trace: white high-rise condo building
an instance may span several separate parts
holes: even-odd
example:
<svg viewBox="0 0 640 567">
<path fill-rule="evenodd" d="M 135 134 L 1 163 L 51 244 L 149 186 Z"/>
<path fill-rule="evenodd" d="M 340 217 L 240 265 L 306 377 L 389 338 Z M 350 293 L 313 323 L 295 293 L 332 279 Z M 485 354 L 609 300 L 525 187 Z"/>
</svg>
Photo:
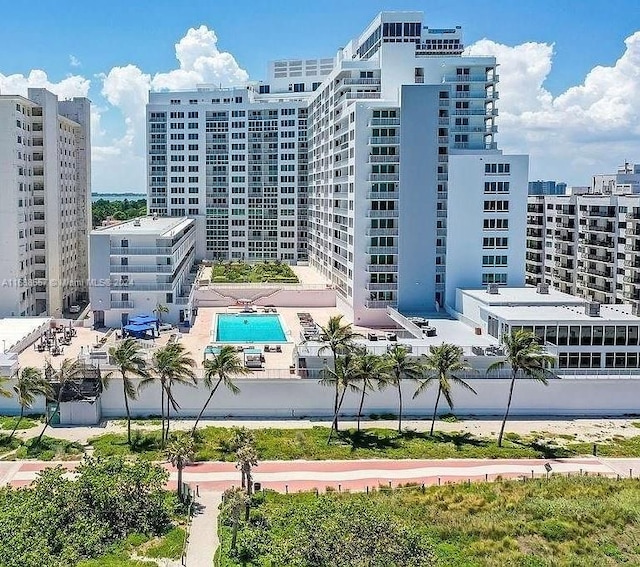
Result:
<svg viewBox="0 0 640 567">
<path fill-rule="evenodd" d="M 529 196 L 527 225 L 526 280 L 530 284 L 545 283 L 563 292 L 608 304 L 640 302 L 640 194 L 623 195 L 614 193 L 555 196 Z"/>
<path fill-rule="evenodd" d="M 72 304 L 87 299 L 88 257 L 88 232 L 90 228 L 90 196 L 91 162 L 90 129 L 90 101 L 84 97 L 61 102 L 52 92 L 39 88 L 28 90 L 27 98 L 15 95 L 0 95 L 0 188 L 4 202 L 0 210 L 0 286 L 0 316 L 59 315 Z"/>
<path fill-rule="evenodd" d="M 199 222 L 197 256 L 209 258 L 279 259 L 290 263 L 307 261 L 336 287 L 340 307 L 356 324 L 385 324 L 389 306 L 407 313 L 423 313 L 454 305 L 456 287 L 475 288 L 490 284 L 523 286 L 528 156 L 504 156 L 495 143 L 498 76 L 494 57 L 464 57 L 460 29 L 431 29 L 423 25 L 420 12 L 384 12 L 332 59 L 294 60 L 271 62 L 267 81 L 229 90 L 206 87 L 183 93 L 151 93 L 147 113 L 148 135 L 148 189 L 151 213 L 194 216 Z"/>
</svg>

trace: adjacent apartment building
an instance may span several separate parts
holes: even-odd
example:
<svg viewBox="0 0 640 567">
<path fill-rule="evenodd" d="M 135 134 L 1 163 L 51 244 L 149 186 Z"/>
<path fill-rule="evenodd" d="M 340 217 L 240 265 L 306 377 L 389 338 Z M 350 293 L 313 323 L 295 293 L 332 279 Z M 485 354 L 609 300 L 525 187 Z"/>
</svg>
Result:
<svg viewBox="0 0 640 567">
<path fill-rule="evenodd" d="M 88 234 L 90 227 L 91 146 L 90 141 L 90 101 L 84 97 L 60 102 L 56 95 L 44 89 L 28 89 L 28 96 L 0 95 L 0 189 L 3 201 L 0 211 L 0 286 L 0 316 L 30 316 L 44 314 L 59 316 L 70 306 L 87 298 L 88 262 Z"/>
<path fill-rule="evenodd" d="M 530 196 L 528 204 L 526 270 L 527 284 L 546 283 L 563 292 L 608 304 L 636 302 L 640 299 L 640 166 L 625 164 L 616 174 L 594 176 L 588 193 L 563 196 Z"/>
<path fill-rule="evenodd" d="M 267 81 L 229 90 L 204 87 L 191 92 L 151 93 L 147 113 L 148 137 L 148 192 L 151 213 L 194 216 L 198 224 L 198 257 L 250 260 L 277 259 L 293 263 L 306 261 L 336 287 L 340 307 L 355 323 L 376 325 L 387 321 L 387 308 L 396 308 L 405 313 L 426 313 L 453 306 L 457 287 L 474 288 L 490 284 L 523 286 L 528 156 L 504 156 L 495 143 L 499 75 L 494 57 L 464 57 L 460 28 L 432 29 L 425 26 L 420 12 L 386 12 L 379 14 L 364 32 L 338 51 L 336 58 L 272 62 Z"/>
<path fill-rule="evenodd" d="M 118 327 L 126 325 L 130 318 L 139 315 L 155 313 L 166 322 L 176 324 L 190 319 L 189 296 L 194 276 L 191 272 L 194 265 L 196 234 L 194 220 L 184 217 L 170 218 L 153 215 L 93 230 L 90 235 L 90 244 L 92 285 L 90 289 L 90 300 L 94 316 L 94 324 L 98 327 Z"/>
</svg>

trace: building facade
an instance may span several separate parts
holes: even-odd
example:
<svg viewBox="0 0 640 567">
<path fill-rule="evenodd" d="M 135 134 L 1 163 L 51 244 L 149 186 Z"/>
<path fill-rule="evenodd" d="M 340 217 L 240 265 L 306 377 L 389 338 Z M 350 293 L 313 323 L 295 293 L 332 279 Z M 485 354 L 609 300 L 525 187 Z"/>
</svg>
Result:
<svg viewBox="0 0 640 567">
<path fill-rule="evenodd" d="M 387 306 L 409 313 L 426 313 L 454 305 L 456 288 L 492 284 L 518 286 L 524 284 L 524 229 L 527 196 L 528 156 L 504 156 L 495 143 L 498 91 L 495 58 L 462 56 L 461 28 L 431 29 L 423 25 L 420 12 L 384 12 L 332 59 L 292 60 L 271 63 L 267 81 L 227 90 L 204 87 L 186 93 L 151 93 L 147 113 L 148 137 L 148 186 L 150 211 L 163 215 L 188 215 L 198 222 L 198 257 L 213 259 L 280 260 L 292 263 L 307 261 L 335 287 L 340 307 L 354 323 L 373 325 L 387 323 Z M 469 269 L 470 249 L 477 253 Z"/>
<path fill-rule="evenodd" d="M 608 304 L 630 303 L 640 301 L 640 195 L 606 195 L 588 194 L 565 196 L 537 196 L 529 198 L 527 224 L 526 279 L 529 284 L 546 283 L 563 292 Z"/>
<path fill-rule="evenodd" d="M 94 230 L 90 233 L 91 271 L 90 300 L 94 316 L 94 324 L 98 327 L 119 327 L 127 324 L 128 320 L 137 315 L 157 313 L 164 321 L 175 324 L 189 320 L 191 315 L 189 301 L 190 293 L 195 276 L 192 272 L 195 260 L 196 233 L 194 220 L 184 217 L 172 218 L 149 216 Z"/>
<path fill-rule="evenodd" d="M 522 231 L 526 212 L 528 157 L 502 155 L 495 141 L 498 92 L 496 63 L 493 57 L 462 57 L 461 29 L 430 29 L 423 26 L 421 12 L 381 13 L 360 36 L 339 51 L 334 70 L 314 93 L 309 106 L 309 262 L 335 285 L 342 310 L 357 323 L 373 325 L 386 321 L 386 307 L 396 307 L 404 313 L 428 313 L 453 304 L 457 286 L 481 286 L 491 281 L 503 285 L 523 285 L 524 249 L 512 240 Z M 472 247 L 477 254 L 472 258 L 473 270 L 468 264 L 469 254 L 465 247 Z"/>
<path fill-rule="evenodd" d="M 90 196 L 91 188 L 90 100 L 84 98 L 62 101 L 45 89 L 29 89 L 27 98 L 11 95 L 0 95 L 0 185 L 4 203 L 0 211 L 0 242 L 3 252 L 0 256 L 0 278 L 2 285 L 0 296 L 0 314 L 8 316 L 30 316 L 44 314 L 59 316 L 71 305 L 87 299 L 88 255 L 88 235 L 91 221 Z"/>
<path fill-rule="evenodd" d="M 528 186 L 528 195 L 564 195 L 567 191 L 567 184 L 563 182 L 557 182 L 552 180 L 548 181 L 543 181 L 540 180 L 536 181 L 529 181 Z"/>
</svg>

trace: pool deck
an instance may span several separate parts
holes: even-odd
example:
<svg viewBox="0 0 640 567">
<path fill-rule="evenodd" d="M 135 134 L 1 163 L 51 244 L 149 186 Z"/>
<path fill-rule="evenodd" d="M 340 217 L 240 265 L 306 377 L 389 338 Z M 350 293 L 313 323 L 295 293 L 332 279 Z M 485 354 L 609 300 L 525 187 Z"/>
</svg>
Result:
<svg viewBox="0 0 640 567">
<path fill-rule="evenodd" d="M 293 362 L 293 353 L 295 345 L 301 342 L 300 338 L 302 329 L 296 313 L 302 312 L 309 313 L 317 324 L 326 325 L 330 317 L 341 314 L 337 308 L 277 308 L 277 313 L 281 318 L 289 342 L 283 343 L 278 343 L 281 347 L 282 352 L 264 352 L 264 343 L 245 343 L 246 347 L 260 348 L 264 355 L 265 361 L 263 370 L 254 372 L 255 377 L 274 378 L 284 376 L 283 370 L 287 370 Z M 212 344 L 211 333 L 213 320 L 216 313 L 238 313 L 239 309 L 209 308 L 199 308 L 197 317 L 190 331 L 182 336 L 182 341 L 200 366 L 202 362 L 204 350 L 207 345 Z M 355 331 L 367 333 L 367 328 L 353 327 Z M 258 313 L 262 312 L 262 308 L 258 308 Z M 236 343 L 240 346 L 244 343 Z"/>
</svg>

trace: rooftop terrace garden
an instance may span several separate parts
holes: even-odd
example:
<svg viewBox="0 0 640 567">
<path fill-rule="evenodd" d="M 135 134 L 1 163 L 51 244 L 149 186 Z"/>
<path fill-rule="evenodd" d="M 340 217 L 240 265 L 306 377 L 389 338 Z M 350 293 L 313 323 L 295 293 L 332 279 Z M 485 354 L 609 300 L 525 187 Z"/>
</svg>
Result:
<svg viewBox="0 0 640 567">
<path fill-rule="evenodd" d="M 252 264 L 241 262 L 224 262 L 216 263 L 211 269 L 211 279 L 212 283 L 299 283 L 299 279 L 293 271 L 290 266 L 278 261 L 273 262 L 263 262 Z"/>
</svg>

